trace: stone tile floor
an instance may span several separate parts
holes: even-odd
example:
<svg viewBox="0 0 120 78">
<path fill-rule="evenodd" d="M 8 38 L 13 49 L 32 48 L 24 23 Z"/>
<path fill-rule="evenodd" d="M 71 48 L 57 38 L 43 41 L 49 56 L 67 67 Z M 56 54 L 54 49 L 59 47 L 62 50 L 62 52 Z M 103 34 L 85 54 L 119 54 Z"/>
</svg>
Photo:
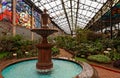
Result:
<svg viewBox="0 0 120 78">
<path fill-rule="evenodd" d="M 99 76 L 99 78 L 120 78 L 120 73 L 108 70 L 104 69 L 99 67 L 93 66 L 97 71 Z"/>
</svg>

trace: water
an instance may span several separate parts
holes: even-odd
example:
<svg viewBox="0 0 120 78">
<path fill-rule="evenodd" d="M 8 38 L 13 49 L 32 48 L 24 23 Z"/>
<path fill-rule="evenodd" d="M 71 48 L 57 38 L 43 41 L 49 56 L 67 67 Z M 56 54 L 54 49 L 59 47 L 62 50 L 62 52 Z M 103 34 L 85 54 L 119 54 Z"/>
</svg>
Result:
<svg viewBox="0 0 120 78">
<path fill-rule="evenodd" d="M 3 77 L 6 78 L 72 78 L 79 74 L 82 70 L 82 67 L 81 69 L 80 65 L 77 64 L 72 62 L 63 60 L 58 60 L 54 59 L 52 60 L 53 62 L 53 66 L 54 64 L 52 72 L 47 74 L 41 74 L 36 71 L 36 64 L 37 60 L 30 60 L 17 63 L 9 66 L 5 68 L 2 72 Z"/>
</svg>

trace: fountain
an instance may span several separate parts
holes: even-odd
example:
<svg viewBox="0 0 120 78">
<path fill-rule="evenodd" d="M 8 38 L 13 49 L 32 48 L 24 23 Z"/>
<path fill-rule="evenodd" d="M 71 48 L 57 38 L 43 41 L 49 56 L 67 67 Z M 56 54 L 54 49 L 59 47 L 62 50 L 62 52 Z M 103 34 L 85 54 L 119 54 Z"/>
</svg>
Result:
<svg viewBox="0 0 120 78">
<path fill-rule="evenodd" d="M 52 60 L 51 57 L 51 49 L 53 45 L 49 43 L 48 44 L 47 37 L 55 32 L 57 32 L 57 30 L 53 29 L 49 29 L 47 25 L 48 25 L 48 21 L 49 15 L 45 12 L 48 10 L 44 9 L 44 13 L 42 15 L 42 27 L 39 29 L 34 29 L 30 30 L 42 36 L 43 40 L 41 41 L 43 42 L 35 46 L 39 49 L 38 56 L 38 61 L 36 65 L 37 70 L 42 73 L 51 71 L 52 67 L 53 69 L 53 64 L 51 60 Z"/>
<path fill-rule="evenodd" d="M 57 32 L 57 30 L 48 28 L 48 19 L 49 15 L 46 13 L 46 9 L 44 9 L 44 13 L 42 15 L 42 27 L 39 29 L 32 29 L 31 31 L 36 33 L 42 36 L 42 42 L 36 45 L 39 51 L 38 52 L 38 56 L 37 58 L 35 57 L 28 58 L 18 59 L 14 61 L 9 61 L 2 65 L 1 63 L 2 68 L 1 66 L 0 69 L 0 78 L 97 78 L 96 72 L 94 70 L 90 65 L 84 62 L 77 61 L 71 58 L 62 57 L 56 58 L 51 58 L 51 49 L 53 45 L 49 43 L 48 44 L 47 37 L 55 32 Z M 39 72 L 36 72 L 36 68 L 37 70 Z M 36 63 L 36 67 L 35 65 Z"/>
</svg>

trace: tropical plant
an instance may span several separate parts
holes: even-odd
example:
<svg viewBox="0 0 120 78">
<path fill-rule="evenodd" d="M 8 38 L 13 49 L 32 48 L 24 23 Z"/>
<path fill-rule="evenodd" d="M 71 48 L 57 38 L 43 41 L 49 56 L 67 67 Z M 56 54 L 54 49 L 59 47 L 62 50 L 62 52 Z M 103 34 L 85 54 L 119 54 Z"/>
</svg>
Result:
<svg viewBox="0 0 120 78">
<path fill-rule="evenodd" d="M 58 55 L 60 51 L 59 48 L 58 48 L 54 46 L 52 49 L 52 55 L 54 56 Z"/>
<path fill-rule="evenodd" d="M 118 53 L 115 51 L 111 51 L 109 56 L 112 60 L 117 61 L 115 60 L 120 60 L 120 53 Z"/>
<path fill-rule="evenodd" d="M 2 59 L 9 54 L 7 53 L 9 52 L 0 52 L 0 59 Z"/>
<path fill-rule="evenodd" d="M 111 39 L 104 39 L 100 42 L 103 44 L 103 48 L 109 48 L 107 47 L 111 48 L 114 48 L 113 40 Z"/>
<path fill-rule="evenodd" d="M 14 36 L 4 36 L 1 38 L 0 39 L 0 52 L 8 52 L 8 56 L 7 54 L 6 58 L 11 58 L 13 55 L 13 53 L 17 53 L 18 58 L 25 57 L 25 53 L 26 51 L 30 53 L 32 53 L 30 52 L 34 50 L 35 51 L 34 49 L 36 49 L 35 46 L 36 41 L 25 40 L 22 36 L 18 35 Z"/>
<path fill-rule="evenodd" d="M 87 32 L 90 30 L 86 30 L 79 28 L 78 28 L 75 30 L 76 34 L 76 39 L 78 43 L 85 42 L 87 42 Z"/>
<path fill-rule="evenodd" d="M 55 38 L 55 42 L 57 43 L 55 43 L 57 47 L 63 48 L 64 46 L 65 39 L 64 36 L 58 36 Z"/>
<path fill-rule="evenodd" d="M 120 68 L 120 60 L 115 61 L 113 62 L 113 66 L 117 68 Z"/>
</svg>

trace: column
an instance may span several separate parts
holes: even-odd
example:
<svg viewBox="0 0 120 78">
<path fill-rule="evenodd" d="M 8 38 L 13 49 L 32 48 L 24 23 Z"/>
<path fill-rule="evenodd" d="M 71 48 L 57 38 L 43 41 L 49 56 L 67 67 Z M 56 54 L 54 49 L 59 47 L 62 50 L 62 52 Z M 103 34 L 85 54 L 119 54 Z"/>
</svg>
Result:
<svg viewBox="0 0 120 78">
<path fill-rule="evenodd" d="M 119 27 L 120 23 L 118 23 L 118 30 L 119 32 Z"/>
<path fill-rule="evenodd" d="M 34 10 L 34 6 L 32 6 L 32 14 L 31 23 L 31 27 L 33 30 L 34 26 L 33 24 L 34 20 L 33 16 Z M 33 42 L 34 38 L 34 34 L 35 33 L 31 32 L 31 39 Z"/>
<path fill-rule="evenodd" d="M 112 29 L 113 31 L 112 24 L 112 6 L 113 2 L 114 1 L 110 0 L 110 12 L 111 10 L 110 15 L 110 37 L 112 40 L 113 32 Z"/>
<path fill-rule="evenodd" d="M 12 0 L 13 7 L 12 8 L 12 21 L 13 27 L 13 31 L 12 32 L 14 37 L 16 34 L 16 0 Z"/>
<path fill-rule="evenodd" d="M 100 23 L 101 27 L 101 33 L 103 33 L 103 27 L 102 16 L 103 12 L 102 14 L 102 8 L 101 11 L 101 18 L 100 22 L 102 23 Z"/>
</svg>

